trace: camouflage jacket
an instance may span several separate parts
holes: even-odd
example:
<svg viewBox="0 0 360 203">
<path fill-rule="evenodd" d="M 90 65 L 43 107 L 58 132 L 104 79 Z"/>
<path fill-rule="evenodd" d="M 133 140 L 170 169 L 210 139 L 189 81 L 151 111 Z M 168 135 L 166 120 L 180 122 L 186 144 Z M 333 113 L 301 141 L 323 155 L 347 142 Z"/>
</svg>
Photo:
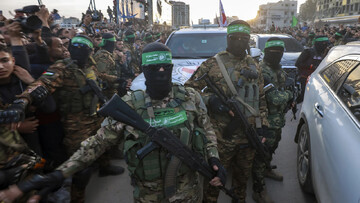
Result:
<svg viewBox="0 0 360 203">
<path fill-rule="evenodd" d="M 263 79 L 261 71 L 259 67 L 249 55 L 242 60 L 226 51 L 218 53 L 221 57 L 225 57 L 229 61 L 223 61 L 226 68 L 235 87 L 237 88 L 237 83 L 242 77 L 240 73 L 242 69 L 249 69 L 249 65 L 255 66 L 258 74 L 258 78 L 254 81 L 257 85 L 259 89 L 258 93 L 259 99 L 258 106 L 254 108 L 259 109 L 259 113 L 262 125 L 268 126 L 267 117 L 267 109 L 265 97 L 263 90 Z M 193 75 L 190 80 L 186 82 L 185 86 L 188 85 L 194 88 L 199 91 L 203 90 L 207 86 L 205 80 L 195 81 L 195 79 L 199 78 L 207 73 L 217 87 L 221 88 L 224 93 L 230 98 L 233 96 L 222 74 L 218 64 L 215 57 L 211 57 L 201 64 L 200 66 Z M 231 119 L 229 115 L 225 113 L 221 114 L 210 112 L 211 123 L 213 124 L 217 134 L 218 139 L 220 139 L 224 129 L 230 121 Z M 233 137 L 236 142 L 243 143 L 247 143 L 246 137 L 242 130 L 239 127 L 235 132 Z M 208 106 L 208 99 L 214 94 L 209 87 L 202 92 L 203 99 Z M 255 126 L 255 118 L 252 116 L 248 116 L 249 123 Z M 229 67 L 228 63 L 231 63 L 233 67 Z M 245 109 L 244 114 L 246 115 Z M 243 78 L 245 80 L 247 79 Z"/>
<path fill-rule="evenodd" d="M 110 75 L 116 76 L 120 77 L 119 76 L 115 67 L 115 61 L 112 53 L 109 52 L 103 49 L 101 49 L 94 54 L 94 59 L 96 63 L 96 66 L 99 72 L 102 73 L 106 73 Z"/>
<path fill-rule="evenodd" d="M 287 76 L 286 72 L 281 68 L 281 66 L 277 69 L 272 69 L 265 61 L 260 62 L 260 67 L 262 68 L 263 78 L 264 76 L 265 85 L 272 83 L 275 87 L 265 92 L 266 100 L 268 108 L 268 116 L 269 128 L 279 129 L 285 126 L 285 110 L 287 106 L 289 101 L 292 99 L 293 95 L 291 91 L 285 89 L 285 83 Z"/>
<path fill-rule="evenodd" d="M 25 91 L 17 97 L 23 98 L 27 98 L 31 104 L 32 100 L 30 93 L 38 86 L 44 86 L 49 92 L 53 94 L 56 101 L 57 106 L 60 110 L 61 118 L 65 132 L 65 136 L 75 134 L 91 135 L 93 133 L 97 130 L 102 119 L 96 115 L 96 109 L 99 103 L 95 98 L 95 94 L 91 90 L 83 93 L 80 92 L 80 89 L 86 86 L 86 79 L 88 78 L 97 81 L 97 76 L 93 66 L 88 66 L 82 69 L 81 69 L 69 59 L 68 59 L 58 61 L 54 64 L 38 79 L 27 87 Z"/>
<path fill-rule="evenodd" d="M 146 135 L 141 133 L 130 126 L 128 126 L 120 122 L 115 121 L 108 117 L 103 123 L 101 128 L 97 131 L 96 135 L 90 137 L 81 143 L 81 147 L 71 156 L 69 160 L 62 164 L 58 169 L 62 171 L 65 176 L 68 177 L 90 165 L 94 161 L 111 146 L 119 140 L 124 138 L 124 134 L 128 137 L 131 133 L 134 140 L 139 139 Z M 207 115 L 207 110 L 201 98 L 200 94 L 191 88 L 186 88 L 186 99 L 188 107 L 184 109 L 192 109 L 192 111 L 186 110 L 186 113 L 194 113 L 196 117 L 195 121 L 198 125 L 198 126 L 204 130 L 207 141 L 205 147 L 207 153 L 207 157 L 217 157 L 218 159 L 217 142 L 216 137 L 208 116 Z M 170 92 L 169 96 L 161 100 L 152 100 L 153 109 L 164 108 L 172 101 L 172 92 Z M 125 95 L 122 99 L 134 109 L 134 106 L 131 95 Z M 137 157 L 128 157 L 129 161 L 134 161 Z"/>
</svg>

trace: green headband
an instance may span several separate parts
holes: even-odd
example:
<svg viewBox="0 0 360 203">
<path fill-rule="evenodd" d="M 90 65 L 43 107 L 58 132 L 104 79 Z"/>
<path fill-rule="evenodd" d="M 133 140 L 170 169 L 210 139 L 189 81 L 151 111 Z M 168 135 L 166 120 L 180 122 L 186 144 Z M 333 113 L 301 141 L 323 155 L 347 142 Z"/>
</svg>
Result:
<svg viewBox="0 0 360 203">
<path fill-rule="evenodd" d="M 285 43 L 281 40 L 272 40 L 274 41 L 270 41 L 266 42 L 265 47 L 265 49 L 271 47 L 281 47 L 285 48 Z"/>
<path fill-rule="evenodd" d="M 343 35 L 341 33 L 337 32 L 334 34 L 341 37 Z"/>
<path fill-rule="evenodd" d="M 106 39 L 103 38 L 101 42 L 98 46 L 101 47 L 105 45 L 106 43 L 106 41 L 116 42 L 116 40 L 115 35 L 114 37 Z"/>
<path fill-rule="evenodd" d="M 88 47 L 93 48 L 93 43 L 89 40 L 85 38 L 81 37 L 74 37 L 73 39 L 72 37 L 71 44 L 73 44 L 78 43 L 87 45 Z"/>
<path fill-rule="evenodd" d="M 134 38 L 135 36 L 135 34 L 130 34 L 132 35 L 127 35 L 124 37 L 129 38 Z"/>
<path fill-rule="evenodd" d="M 315 42 L 318 42 L 329 41 L 328 37 L 319 37 L 321 38 L 317 38 L 313 41 Z"/>
<path fill-rule="evenodd" d="M 150 52 L 144 53 L 142 55 L 142 65 L 159 64 L 166 64 L 164 63 L 171 64 L 172 62 L 172 56 L 171 52 L 167 51 L 152 51 L 154 52 Z"/>
<path fill-rule="evenodd" d="M 234 24 L 236 25 L 231 25 L 227 27 L 227 34 L 237 33 L 237 32 L 249 34 L 251 33 L 251 30 L 249 26 L 242 24 Z"/>
<path fill-rule="evenodd" d="M 153 37 L 154 36 L 151 35 L 144 37 L 143 40 L 149 39 Z"/>
</svg>

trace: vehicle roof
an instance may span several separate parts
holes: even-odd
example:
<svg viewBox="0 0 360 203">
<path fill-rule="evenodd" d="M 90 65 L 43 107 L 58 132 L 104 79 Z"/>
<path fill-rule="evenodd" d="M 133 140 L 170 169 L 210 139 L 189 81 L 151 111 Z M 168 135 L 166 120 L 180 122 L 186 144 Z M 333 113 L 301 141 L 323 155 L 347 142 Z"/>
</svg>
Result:
<svg viewBox="0 0 360 203">
<path fill-rule="evenodd" d="M 291 38 L 293 37 L 287 34 L 252 34 L 250 35 L 255 35 L 261 38 L 277 37 L 282 38 Z"/>
<path fill-rule="evenodd" d="M 360 43 L 350 43 L 352 44 L 343 45 L 339 45 L 332 48 L 324 59 L 321 64 L 326 64 L 324 65 L 331 63 L 336 60 L 342 57 L 352 55 L 360 55 Z M 322 69 L 321 67 L 320 69 Z"/>
<path fill-rule="evenodd" d="M 202 33 L 226 33 L 227 31 L 227 29 L 226 28 L 222 28 L 218 27 L 220 28 L 189 28 L 181 29 L 177 31 L 174 32 L 174 34 L 185 34 Z"/>
</svg>

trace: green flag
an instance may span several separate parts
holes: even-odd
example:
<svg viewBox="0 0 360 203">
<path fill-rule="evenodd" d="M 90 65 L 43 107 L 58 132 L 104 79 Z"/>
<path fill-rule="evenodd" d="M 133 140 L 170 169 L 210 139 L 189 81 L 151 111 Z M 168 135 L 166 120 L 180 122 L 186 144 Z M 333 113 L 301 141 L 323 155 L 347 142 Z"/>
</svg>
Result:
<svg viewBox="0 0 360 203">
<path fill-rule="evenodd" d="M 296 17 L 294 15 L 292 18 L 291 27 L 295 27 L 297 25 L 298 21 Z"/>
</svg>

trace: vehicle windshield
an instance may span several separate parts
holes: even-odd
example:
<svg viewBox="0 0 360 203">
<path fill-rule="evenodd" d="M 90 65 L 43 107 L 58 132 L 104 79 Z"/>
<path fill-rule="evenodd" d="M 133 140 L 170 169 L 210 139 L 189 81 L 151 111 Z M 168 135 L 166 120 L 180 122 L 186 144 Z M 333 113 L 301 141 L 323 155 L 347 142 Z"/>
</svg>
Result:
<svg viewBox="0 0 360 203">
<path fill-rule="evenodd" d="M 173 58 L 208 58 L 213 56 L 217 53 L 225 50 L 227 45 L 226 38 L 226 33 L 194 33 L 190 34 L 173 34 L 167 43 L 167 46 L 171 49 Z"/>
<path fill-rule="evenodd" d="M 302 52 L 304 48 L 303 47 L 300 43 L 299 43 L 293 38 L 281 38 L 285 43 L 285 52 Z M 271 37 L 262 37 L 264 38 L 259 38 L 259 49 L 264 50 L 266 41 Z"/>
</svg>

